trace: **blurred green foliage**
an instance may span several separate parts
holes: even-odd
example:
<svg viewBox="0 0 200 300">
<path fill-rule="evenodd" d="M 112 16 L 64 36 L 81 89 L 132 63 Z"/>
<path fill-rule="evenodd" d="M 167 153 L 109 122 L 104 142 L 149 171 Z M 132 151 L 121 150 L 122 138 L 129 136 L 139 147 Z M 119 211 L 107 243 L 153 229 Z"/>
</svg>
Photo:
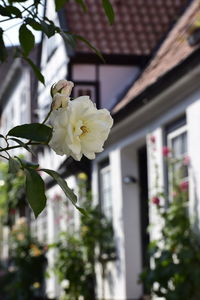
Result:
<svg viewBox="0 0 200 300">
<path fill-rule="evenodd" d="M 102 276 L 105 276 L 106 272 L 106 266 L 108 262 L 116 259 L 116 252 L 112 225 L 111 223 L 102 212 L 99 206 L 92 206 L 92 201 L 89 192 L 85 198 L 82 205 L 87 212 L 87 215 L 81 214 L 80 217 L 80 227 L 76 232 L 68 233 L 62 233 L 59 242 L 53 245 L 56 249 L 57 254 L 55 266 L 55 271 L 61 283 L 65 281 L 68 283 L 64 288 L 65 295 L 63 299 L 78 300 L 80 295 L 86 300 L 96 300 L 95 291 L 96 280 L 95 269 L 95 265 L 97 262 L 101 264 L 102 272 Z"/>
<path fill-rule="evenodd" d="M 9 239 L 9 259 L 5 265 L 1 269 L 0 283 L 1 289 L 1 294 L 4 300 L 28 300 L 43 296 L 44 292 L 44 274 L 47 261 L 45 257 L 46 248 L 41 245 L 38 241 L 31 236 L 28 226 L 26 222 L 25 218 L 19 218 L 18 221 L 12 228 Z"/>
<path fill-rule="evenodd" d="M 0 185 L 1 183 L 0 192 L 0 216 L 1 224 L 10 224 L 11 222 L 12 217 L 15 213 L 15 211 L 20 202 L 23 202 L 24 192 L 24 188 L 25 178 L 22 170 L 19 170 L 15 173 L 13 173 L 9 172 L 9 167 L 8 163 L 0 161 Z"/>
</svg>

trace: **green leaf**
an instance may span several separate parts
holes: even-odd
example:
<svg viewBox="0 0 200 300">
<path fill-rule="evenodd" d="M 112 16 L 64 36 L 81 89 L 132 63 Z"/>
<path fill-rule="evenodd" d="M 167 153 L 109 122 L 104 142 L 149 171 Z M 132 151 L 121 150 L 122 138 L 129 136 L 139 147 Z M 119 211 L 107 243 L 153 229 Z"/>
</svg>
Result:
<svg viewBox="0 0 200 300">
<path fill-rule="evenodd" d="M 75 207 L 81 212 L 84 216 L 89 217 L 89 216 L 88 212 L 84 209 L 76 205 Z"/>
<path fill-rule="evenodd" d="M 15 159 L 14 159 L 11 157 L 9 157 L 9 165 L 8 172 L 11 173 L 15 174 L 19 171 L 20 167 L 20 166 L 19 162 Z"/>
<path fill-rule="evenodd" d="M 41 21 L 41 25 L 42 31 L 46 34 L 48 38 L 52 37 L 55 33 L 56 32 L 56 28 L 54 24 L 51 22 L 51 24 L 46 23 L 45 21 Z"/>
<path fill-rule="evenodd" d="M 64 4 L 68 2 L 70 0 L 54 0 L 56 9 L 56 11 L 60 10 L 64 5 Z"/>
<path fill-rule="evenodd" d="M 43 171 L 50 175 L 57 183 L 61 188 L 67 197 L 72 203 L 80 212 L 86 216 L 88 216 L 87 212 L 82 208 L 77 205 L 77 197 L 74 193 L 68 186 L 66 181 L 55 171 L 48 169 L 41 169 L 41 171 Z"/>
<path fill-rule="evenodd" d="M 84 12 L 87 12 L 87 7 L 84 1 L 85 0 L 75 0 L 82 8 Z"/>
<path fill-rule="evenodd" d="M 35 38 L 33 34 L 27 27 L 25 24 L 22 24 L 19 30 L 19 40 L 22 48 L 24 52 L 25 56 L 27 56 L 34 47 L 35 43 Z"/>
<path fill-rule="evenodd" d="M 0 49 L 0 61 L 3 62 L 7 59 L 8 53 L 7 55 L 7 50 L 5 46 L 5 44 L 3 38 L 3 31 L 1 27 L 0 30 L 0 46 L 1 44 Z"/>
<path fill-rule="evenodd" d="M 69 45 L 73 48 L 75 48 L 77 43 L 76 44 L 76 39 L 72 33 L 66 32 L 60 32 L 60 34 L 64 40 L 67 44 L 68 45 Z"/>
<path fill-rule="evenodd" d="M 20 163 L 23 169 L 24 168 L 28 168 L 35 169 L 35 170 L 39 168 L 39 164 L 37 163 L 27 161 L 18 157 L 16 157 L 20 162 Z"/>
<path fill-rule="evenodd" d="M 0 15 L 3 16 L 8 16 L 12 18 L 13 14 L 16 18 L 17 17 L 21 18 L 22 16 L 21 11 L 16 7 L 12 5 L 8 5 L 4 7 L 1 4 L 0 6 Z"/>
<path fill-rule="evenodd" d="M 27 199 L 33 211 L 36 218 L 42 212 L 46 205 L 45 187 L 44 182 L 40 175 L 39 176 L 38 172 L 33 169 L 31 169 L 27 168 L 26 170 L 25 168 L 26 180 L 26 193 Z"/>
<path fill-rule="evenodd" d="M 74 193 L 68 186 L 66 181 L 55 171 L 48 169 L 41 169 L 41 171 L 43 171 L 50 175 L 58 184 L 61 188 L 69 200 L 76 206 L 77 201 L 77 197 Z"/>
<path fill-rule="evenodd" d="M 108 19 L 110 24 L 113 24 L 114 22 L 115 15 L 113 9 L 113 8 L 109 0 L 102 0 L 102 4 L 106 15 Z"/>
<path fill-rule="evenodd" d="M 34 30 L 38 31 L 42 31 L 42 25 L 34 19 L 30 18 L 26 18 L 26 24 L 30 25 Z"/>
<path fill-rule="evenodd" d="M 74 37 L 78 40 L 82 41 L 83 42 L 96 53 L 97 56 L 105 63 L 104 57 L 102 56 L 101 52 L 92 45 L 88 40 L 83 37 L 79 35 L 74 35 Z"/>
<path fill-rule="evenodd" d="M 48 143 L 51 137 L 52 133 L 52 128 L 46 125 L 38 123 L 34 123 L 30 124 L 26 124 L 17 126 L 13 128 L 9 131 L 7 135 L 12 136 L 23 138 L 31 140 L 38 142 Z"/>
<path fill-rule="evenodd" d="M 9 138 L 9 140 L 13 140 L 14 141 L 22 147 L 26 149 L 28 151 L 34 155 L 35 155 L 33 151 L 29 148 L 27 144 L 23 143 L 21 140 L 14 138 Z"/>
<path fill-rule="evenodd" d="M 41 83 L 45 84 L 45 80 L 44 77 L 37 66 L 32 62 L 32 60 L 24 56 L 23 58 L 28 62 L 35 74 L 38 79 Z"/>
</svg>

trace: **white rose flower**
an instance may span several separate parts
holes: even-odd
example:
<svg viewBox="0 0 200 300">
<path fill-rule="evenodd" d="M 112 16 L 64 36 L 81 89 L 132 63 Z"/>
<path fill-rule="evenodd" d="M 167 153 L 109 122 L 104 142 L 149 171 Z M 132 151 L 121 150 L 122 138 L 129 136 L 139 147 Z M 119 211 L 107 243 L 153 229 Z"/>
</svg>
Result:
<svg viewBox="0 0 200 300">
<path fill-rule="evenodd" d="M 50 146 L 57 154 L 62 155 L 72 156 L 76 160 L 80 161 L 83 155 L 90 159 L 95 159 L 95 153 L 103 152 L 103 145 L 108 136 L 108 135 L 113 124 L 113 120 L 108 110 L 104 109 L 98 110 L 94 104 L 90 99 L 89 96 L 81 96 L 72 101 L 71 100 L 66 108 L 61 108 L 53 111 L 50 117 L 50 121 L 53 128 L 53 133 L 52 138 L 49 143 Z"/>
</svg>

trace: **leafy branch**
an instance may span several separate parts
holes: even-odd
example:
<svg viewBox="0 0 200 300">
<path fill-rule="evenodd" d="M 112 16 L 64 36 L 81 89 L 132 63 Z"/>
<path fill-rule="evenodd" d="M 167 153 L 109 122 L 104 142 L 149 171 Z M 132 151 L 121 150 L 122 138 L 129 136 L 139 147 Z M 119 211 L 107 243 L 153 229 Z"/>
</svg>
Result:
<svg viewBox="0 0 200 300">
<path fill-rule="evenodd" d="M 32 0 L 32 3 L 26 7 L 27 0 L 9 0 L 8 3 L 4 0 L 0 6 L 0 15 L 3 17 L 0 23 L 4 23 L 13 20 L 19 19 L 21 25 L 19 29 L 19 37 L 20 47 L 16 47 L 16 52 L 15 57 L 20 57 L 26 61 L 30 65 L 36 76 L 38 80 L 44 84 L 45 82 L 44 78 L 40 71 L 39 67 L 31 60 L 29 56 L 35 45 L 35 36 L 34 31 L 38 31 L 44 34 L 48 38 L 58 34 L 63 38 L 65 42 L 73 48 L 76 48 L 77 41 L 81 41 L 87 45 L 103 62 L 105 60 L 99 50 L 94 47 L 88 40 L 83 37 L 79 35 L 75 35 L 74 33 L 68 32 L 58 26 L 55 25 L 53 21 L 48 18 L 44 15 L 40 15 L 39 11 L 44 11 L 42 0 Z M 0 27 L 0 42 L 1 46 L 0 51 L 0 61 L 3 62 L 7 60 L 8 54 L 7 49 L 5 45 L 5 32 L 7 31 Z M 113 24 L 114 20 L 114 12 L 111 4 L 109 0 L 102 0 L 102 6 L 110 24 Z M 60 10 L 69 0 L 54 0 L 56 11 Z M 83 9 L 84 13 L 88 13 L 88 6 L 84 0 L 73 0 Z"/>
</svg>

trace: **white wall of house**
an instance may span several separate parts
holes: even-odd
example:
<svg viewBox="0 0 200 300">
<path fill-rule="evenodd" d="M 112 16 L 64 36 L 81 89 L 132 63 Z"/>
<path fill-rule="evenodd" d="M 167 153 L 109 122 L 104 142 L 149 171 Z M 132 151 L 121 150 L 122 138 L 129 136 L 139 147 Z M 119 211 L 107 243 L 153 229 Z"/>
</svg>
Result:
<svg viewBox="0 0 200 300">
<path fill-rule="evenodd" d="M 25 66 L 22 70 L 20 61 L 15 61 L 11 67 L 4 82 L 1 87 L 1 93 L 8 94 L 7 99 L 1 99 L 6 101 L 1 117 L 1 122 L 0 126 L 2 135 L 6 135 L 9 130 L 15 126 L 26 123 L 29 123 L 31 118 L 30 107 L 30 69 Z M 2 238 L 1 236 L 3 242 L 2 247 L 2 253 L 1 259 L 6 260 L 9 256 L 8 238 L 9 238 L 9 226 L 4 226 L 1 228 L 2 232 Z M 24 149 L 21 148 L 17 149 L 13 149 L 8 153 L 13 156 L 21 154 L 25 156 L 29 160 L 30 154 Z M 15 142 L 10 140 L 9 143 L 10 146 L 17 145 Z M 0 142 L 2 146 L 7 146 L 2 138 Z"/>
<path fill-rule="evenodd" d="M 38 115 L 40 123 L 44 120 L 50 109 L 52 100 L 50 93 L 51 86 L 56 82 L 67 77 L 67 67 L 69 59 L 67 55 L 64 43 L 60 35 L 57 34 L 50 38 L 44 37 L 42 49 L 41 66 L 41 71 L 45 79 L 45 85 L 39 83 L 38 98 L 38 107 L 36 112 Z M 67 213 L 66 198 L 63 193 L 57 185 L 56 185 L 49 189 L 48 188 L 47 197 L 47 207 L 43 213 L 38 217 L 37 221 L 32 222 L 33 229 L 37 232 L 37 236 L 41 242 L 49 244 L 56 242 L 59 238 L 60 232 L 67 229 Z M 48 298 L 55 298 L 60 296 L 60 289 L 57 278 L 52 271 L 54 265 L 56 253 L 54 249 L 50 249 L 47 254 L 48 262 L 48 271 L 50 276 L 46 281 L 46 290 Z M 41 153 L 39 153 L 39 162 L 41 167 L 57 170 L 62 162 L 67 158 L 64 156 L 59 156 L 48 147 L 45 147 Z M 58 19 L 55 13 L 54 2 L 52 1 L 48 1 L 46 15 L 58 25 Z M 73 178 L 68 178 L 68 184 L 74 186 Z M 46 174 L 41 174 L 45 181 L 49 178 Z"/>
<path fill-rule="evenodd" d="M 19 67 L 18 71 L 12 79 L 14 81 L 12 89 L 12 93 L 9 94 L 10 87 L 8 85 L 7 90 L 9 96 L 5 105 L 1 118 L 1 130 L 2 134 L 7 134 L 10 129 L 15 126 L 22 124 L 29 123 L 31 118 L 30 105 L 30 69 L 25 67 L 22 71 Z M 27 151 L 23 149 L 16 149 L 10 152 L 13 156 L 20 153 L 25 155 L 27 155 Z M 9 141 L 10 146 L 17 144 L 11 141 Z"/>
</svg>

